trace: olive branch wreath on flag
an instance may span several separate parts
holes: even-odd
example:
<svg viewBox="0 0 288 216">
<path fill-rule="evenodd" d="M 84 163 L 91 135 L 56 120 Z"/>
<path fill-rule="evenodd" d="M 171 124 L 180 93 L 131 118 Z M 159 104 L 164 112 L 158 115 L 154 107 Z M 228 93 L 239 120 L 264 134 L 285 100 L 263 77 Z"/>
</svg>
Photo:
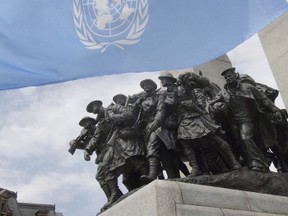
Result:
<svg viewBox="0 0 288 216">
<path fill-rule="evenodd" d="M 113 45 L 123 50 L 124 49 L 123 45 L 132 45 L 138 43 L 140 40 L 140 38 L 144 32 L 149 19 L 148 10 L 148 0 L 140 0 L 140 6 L 139 4 L 136 20 L 133 24 L 126 38 L 124 39 L 118 40 L 111 42 L 103 42 L 99 43 L 94 39 L 83 20 L 83 14 L 82 9 L 81 0 L 73 0 L 73 18 L 76 29 L 76 32 L 81 42 L 85 45 L 87 49 L 102 49 L 101 52 L 105 52 L 110 45 Z"/>
</svg>

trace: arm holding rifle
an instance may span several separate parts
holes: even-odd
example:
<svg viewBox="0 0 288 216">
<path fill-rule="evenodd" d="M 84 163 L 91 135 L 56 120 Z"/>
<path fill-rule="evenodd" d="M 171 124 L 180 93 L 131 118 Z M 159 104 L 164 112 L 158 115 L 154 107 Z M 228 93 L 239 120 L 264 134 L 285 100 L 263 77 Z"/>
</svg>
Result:
<svg viewBox="0 0 288 216">
<path fill-rule="evenodd" d="M 83 127 L 80 134 L 77 138 L 70 141 L 69 143 L 70 147 L 68 151 L 73 155 L 75 153 L 76 149 L 83 149 L 85 148 L 92 137 L 93 134 L 95 130 L 95 126 L 97 122 L 96 120 L 90 117 L 85 117 L 80 120 L 79 125 Z"/>
<path fill-rule="evenodd" d="M 72 154 L 73 155 L 75 153 L 76 149 L 84 149 L 85 147 L 85 138 L 88 132 L 88 130 L 84 128 L 81 132 L 79 136 L 75 139 L 74 139 L 69 142 L 70 148 L 69 147 L 68 152 Z"/>
</svg>

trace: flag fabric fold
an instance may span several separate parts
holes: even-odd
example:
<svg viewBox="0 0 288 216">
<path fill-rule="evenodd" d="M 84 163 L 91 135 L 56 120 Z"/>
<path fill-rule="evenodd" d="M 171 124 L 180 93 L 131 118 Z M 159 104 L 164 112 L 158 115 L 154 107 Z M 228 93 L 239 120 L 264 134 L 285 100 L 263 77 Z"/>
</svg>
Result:
<svg viewBox="0 0 288 216">
<path fill-rule="evenodd" d="M 37 86 L 96 76 L 132 72 L 152 71 L 193 67 L 221 56 L 256 33 L 288 10 L 288 3 L 284 0 L 233 0 L 182 0 L 178 1 L 170 0 L 163 1 L 149 0 L 67 0 L 63 1 L 55 0 L 2 0 L 0 10 L 0 90 L 12 89 L 30 86 Z"/>
</svg>

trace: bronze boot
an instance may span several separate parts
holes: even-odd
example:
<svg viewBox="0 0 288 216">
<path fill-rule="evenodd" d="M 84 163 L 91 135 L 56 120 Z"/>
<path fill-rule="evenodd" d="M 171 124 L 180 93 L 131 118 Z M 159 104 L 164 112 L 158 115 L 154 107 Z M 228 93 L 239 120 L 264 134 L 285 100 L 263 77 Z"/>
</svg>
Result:
<svg viewBox="0 0 288 216">
<path fill-rule="evenodd" d="M 100 184 L 100 185 L 106 196 L 108 202 L 109 202 L 111 195 L 111 191 L 107 183 L 104 183 Z"/>
<path fill-rule="evenodd" d="M 109 187 L 111 194 L 110 198 L 106 204 L 101 208 L 101 212 L 107 209 L 123 195 L 123 194 L 119 188 L 118 185 L 117 179 L 113 179 L 113 180 L 108 181 L 107 184 Z"/>
<path fill-rule="evenodd" d="M 156 157 L 149 157 L 148 160 L 149 170 L 149 174 L 147 175 L 143 175 L 140 177 L 141 181 L 143 184 L 147 184 L 151 182 L 157 178 L 160 165 L 160 159 Z"/>
<path fill-rule="evenodd" d="M 194 149 L 189 149 L 189 153 L 187 150 L 186 156 L 187 160 L 188 160 L 189 164 L 192 168 L 192 170 L 189 176 L 197 176 L 202 174 L 202 172 L 199 166 L 196 156 Z"/>
<path fill-rule="evenodd" d="M 237 170 L 241 169 L 241 166 L 239 162 L 234 155 L 231 149 L 229 144 L 226 141 L 222 140 L 222 143 L 219 145 L 220 149 L 219 148 L 217 149 L 223 160 L 227 163 L 231 170 Z"/>
</svg>

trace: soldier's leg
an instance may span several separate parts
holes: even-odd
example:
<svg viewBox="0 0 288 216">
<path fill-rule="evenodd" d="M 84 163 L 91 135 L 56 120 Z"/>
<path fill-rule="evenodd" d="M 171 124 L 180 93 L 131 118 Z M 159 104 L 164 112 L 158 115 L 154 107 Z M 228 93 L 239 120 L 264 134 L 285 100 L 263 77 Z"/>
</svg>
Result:
<svg viewBox="0 0 288 216">
<path fill-rule="evenodd" d="M 96 177 L 95 177 L 98 182 L 99 182 L 100 186 L 104 192 L 107 198 L 107 201 L 109 201 L 111 196 L 111 191 L 106 181 L 105 180 L 105 175 L 104 177 L 105 171 L 105 166 L 103 166 L 103 163 L 99 163 L 97 169 Z"/>
<path fill-rule="evenodd" d="M 168 178 L 180 178 L 179 168 L 178 167 L 176 163 L 177 162 L 174 157 L 174 151 L 172 150 L 168 150 L 164 144 L 163 145 L 162 143 L 161 148 L 160 156 L 163 167 L 164 170 L 166 171 Z"/>
<path fill-rule="evenodd" d="M 108 171 L 105 175 L 106 179 L 105 179 L 109 188 L 111 193 L 109 201 L 101 208 L 101 211 L 106 210 L 108 208 L 115 202 L 123 195 L 122 191 L 119 189 L 118 182 L 118 177 L 119 175 L 117 173 Z"/>
<path fill-rule="evenodd" d="M 254 141 L 253 138 L 253 130 L 254 126 L 252 122 L 243 122 L 245 123 L 240 123 L 240 138 L 242 145 L 243 150 L 244 150 L 248 167 L 250 169 L 254 171 L 258 171 L 262 172 L 264 171 L 268 171 L 268 167 L 265 161 L 263 153 L 258 147 Z"/>
<path fill-rule="evenodd" d="M 192 168 L 191 174 L 189 175 L 195 176 L 200 175 L 202 174 L 202 170 L 201 170 L 199 165 L 197 159 L 194 148 L 193 147 L 193 141 L 191 140 L 181 140 L 179 141 L 183 151 L 183 153 L 187 159 L 189 163 Z"/>
<path fill-rule="evenodd" d="M 140 187 L 141 185 L 141 183 L 138 175 L 136 174 L 138 173 L 132 172 L 124 172 L 123 175 L 123 181 L 122 181 L 125 186 L 129 192 L 130 191 L 131 191 L 135 189 Z"/>
<path fill-rule="evenodd" d="M 231 136 L 233 139 L 233 154 L 234 152 L 236 156 L 242 166 L 247 166 L 248 163 L 247 158 L 247 154 L 245 151 L 245 147 L 244 149 L 243 144 L 241 140 L 240 129 L 240 124 L 235 121 L 232 121 L 230 125 L 230 128 Z"/>
<path fill-rule="evenodd" d="M 147 163 L 147 159 L 143 156 L 135 156 L 137 157 L 133 157 L 133 159 L 131 163 L 133 163 L 133 169 L 136 174 L 137 172 L 137 177 L 139 174 L 139 177 L 145 175 L 147 175 L 149 171 L 149 168 Z"/>
<path fill-rule="evenodd" d="M 286 173 L 288 172 L 288 165 L 284 156 L 283 152 L 284 152 L 280 145 L 274 145 L 276 146 L 272 146 L 271 149 L 274 154 L 277 158 L 281 167 L 281 171 L 279 172 Z"/>
<path fill-rule="evenodd" d="M 210 139 L 214 140 L 215 142 L 216 143 L 212 146 L 215 147 L 222 158 L 232 170 L 237 170 L 241 168 L 241 166 L 240 164 L 234 155 L 229 144 L 223 139 L 219 136 L 215 134 L 208 135 Z"/>
<path fill-rule="evenodd" d="M 181 158 L 178 158 L 179 162 L 178 161 L 179 165 L 179 170 L 186 176 L 188 176 L 190 174 L 188 169 L 186 165 L 185 166 L 185 162 L 184 164 L 180 159 Z"/>
<path fill-rule="evenodd" d="M 146 147 L 147 147 L 147 158 L 149 170 L 148 175 L 142 175 L 141 177 L 141 181 L 144 183 L 142 184 L 146 184 L 156 179 L 157 178 L 160 166 L 160 141 L 158 137 L 155 132 L 152 132 L 149 137 L 148 140 Z"/>
<path fill-rule="evenodd" d="M 141 176 L 149 174 L 148 173 L 148 169 L 145 156 L 140 155 L 138 156 L 133 156 L 126 160 L 126 167 L 124 168 L 123 177 L 123 183 L 129 191 L 133 190 L 142 186 L 143 185 L 140 179 Z"/>
</svg>

